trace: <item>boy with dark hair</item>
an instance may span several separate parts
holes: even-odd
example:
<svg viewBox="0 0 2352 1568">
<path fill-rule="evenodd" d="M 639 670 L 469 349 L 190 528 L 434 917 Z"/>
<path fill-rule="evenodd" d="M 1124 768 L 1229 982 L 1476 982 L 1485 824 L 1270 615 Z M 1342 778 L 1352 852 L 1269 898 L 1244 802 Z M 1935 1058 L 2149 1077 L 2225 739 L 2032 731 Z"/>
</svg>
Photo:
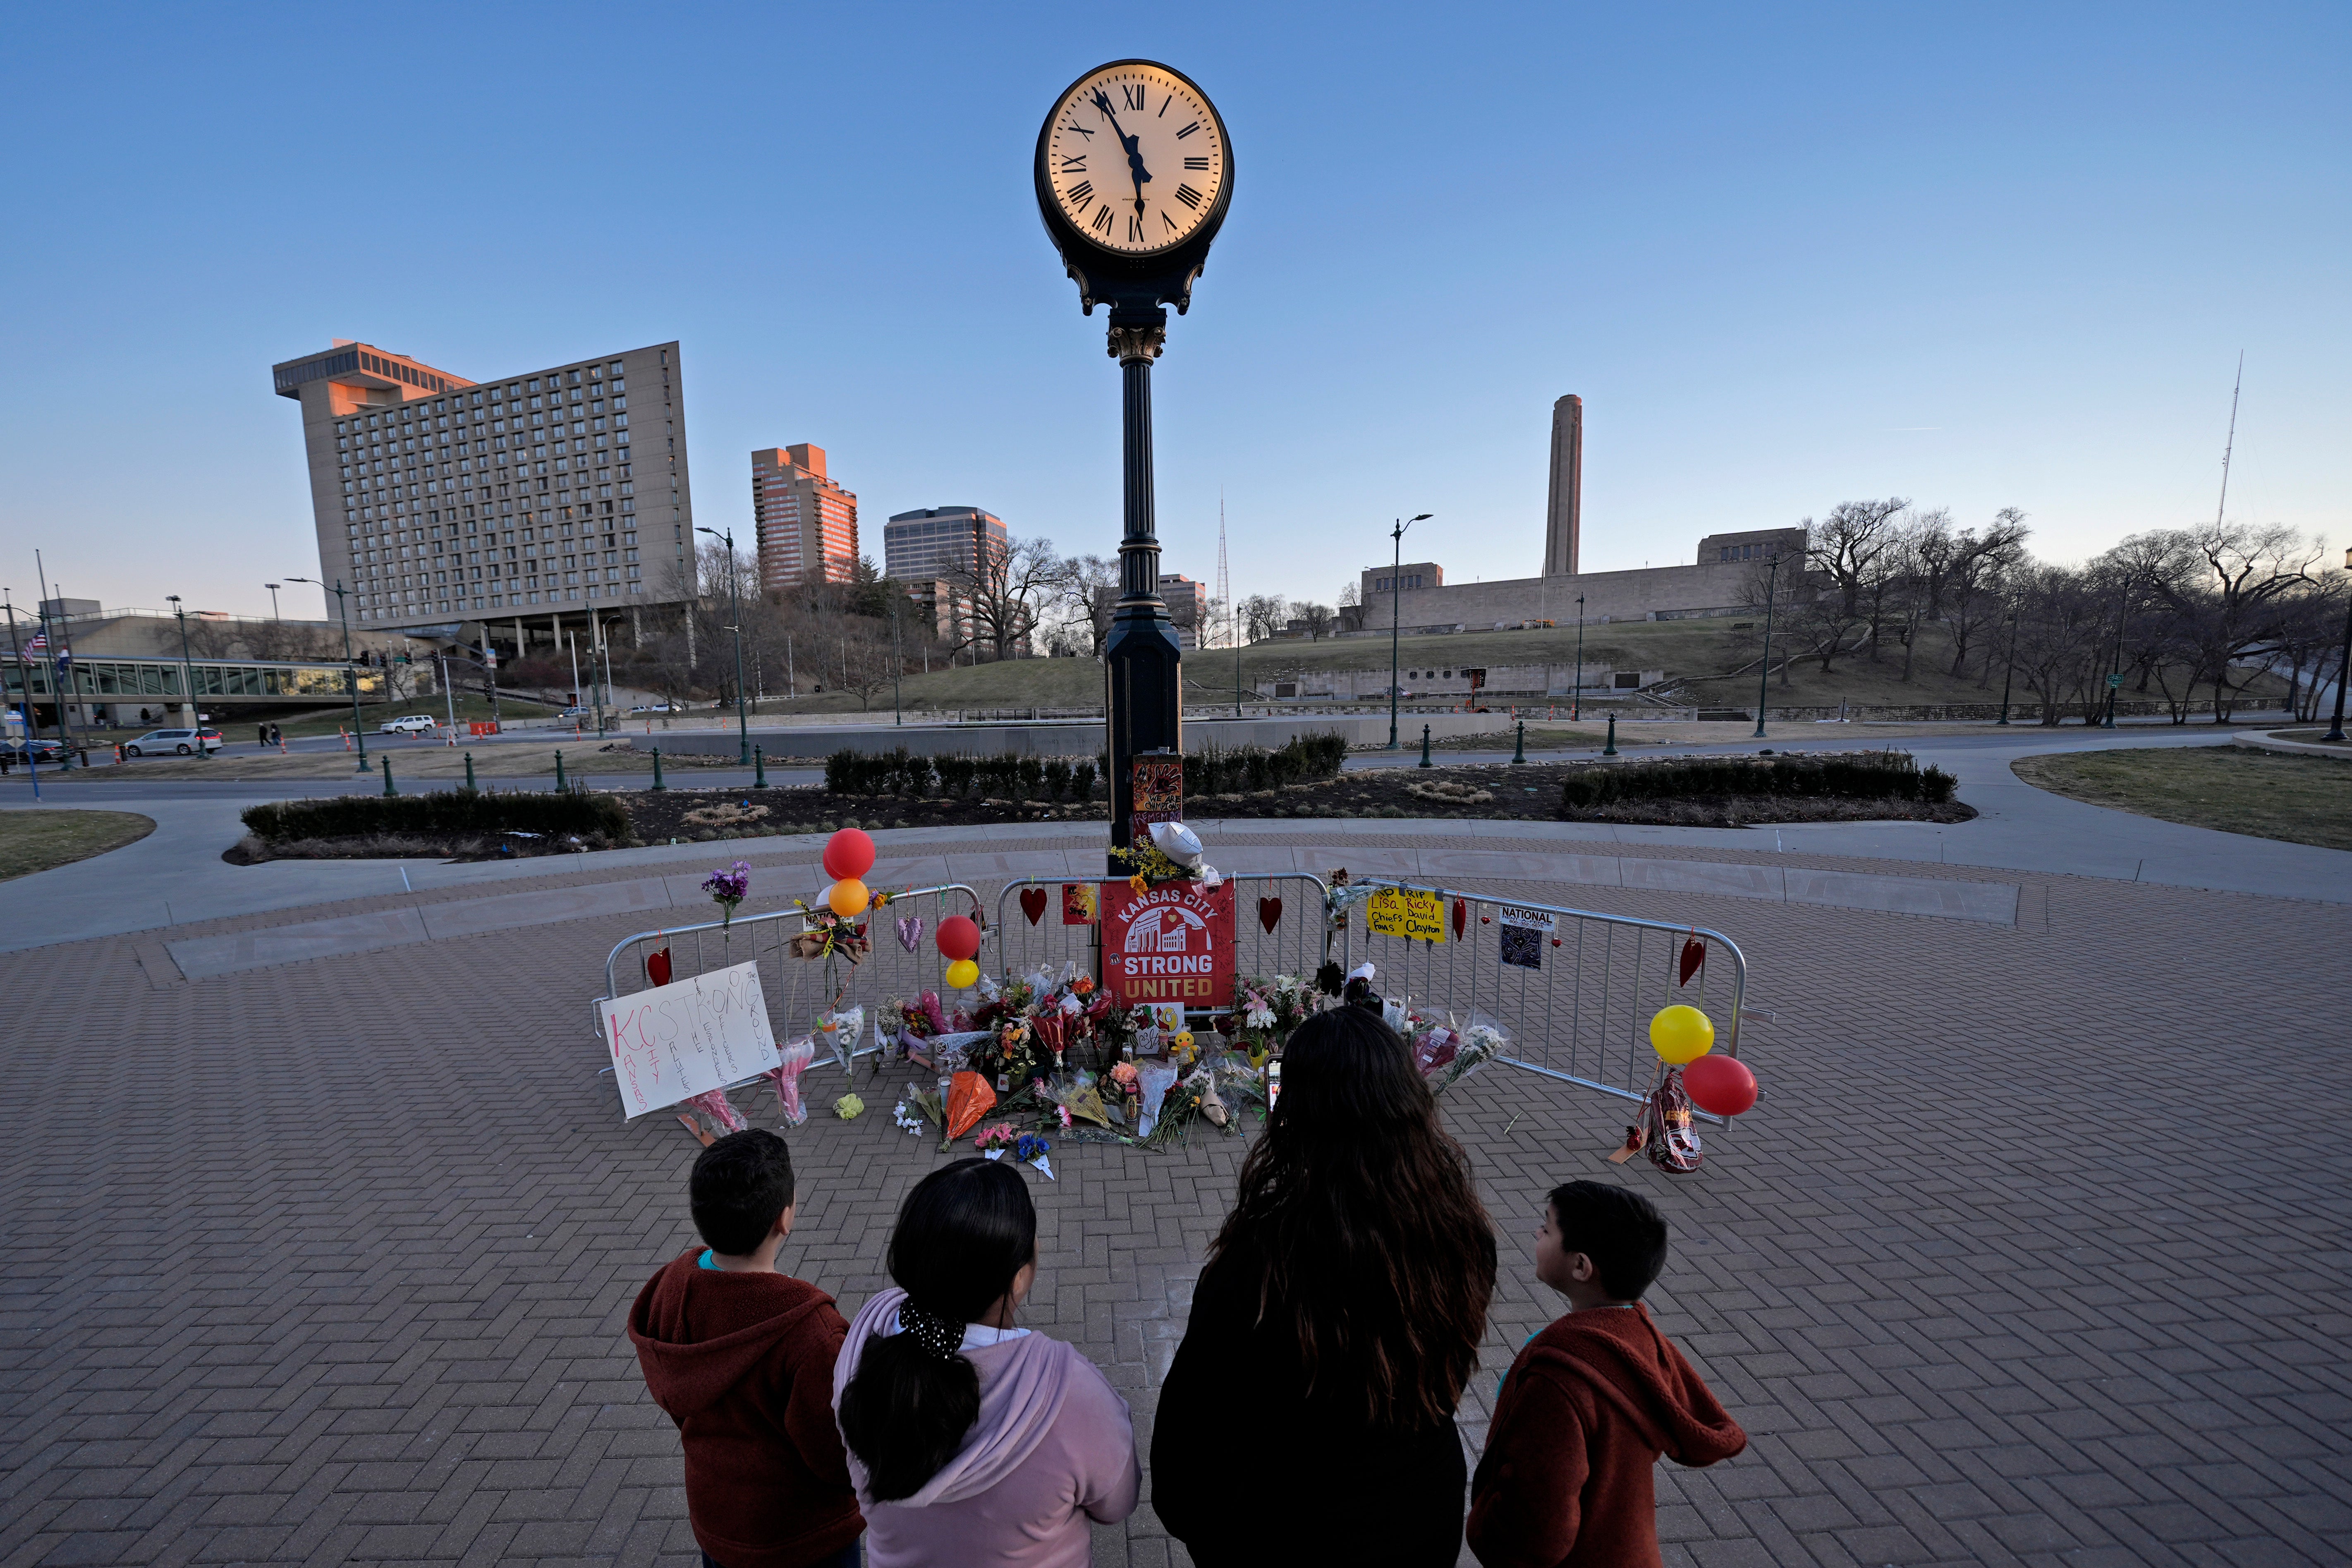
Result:
<svg viewBox="0 0 2352 1568">
<path fill-rule="evenodd" d="M 1706 1466 L 1742 1452 L 1747 1438 L 1677 1350 L 1656 1328 L 1639 1300 L 1658 1275 L 1667 1255 L 1667 1226 L 1652 1204 L 1629 1189 L 1580 1180 L 1552 1189 L 1537 1238 L 1537 1279 L 1569 1299 L 1570 1310 L 1525 1345 L 1500 1387 L 1485 1452 L 1473 1480 L 1467 1542 L 1486 1568 L 1656 1568 L 1660 1563 L 1652 1469 L 1662 1453 L 1687 1466 Z"/>
<path fill-rule="evenodd" d="M 775 1268 L 776 1255 L 797 1218 L 793 1173 L 784 1140 L 765 1130 L 749 1129 L 715 1140 L 697 1159 L 689 1183 L 689 1210 L 707 1247 L 690 1248 L 655 1276 L 636 1297 L 628 1325 L 649 1390 L 681 1431 L 689 1518 L 707 1568 L 856 1568 L 863 1527 L 832 1408 L 832 1374 L 848 1327 L 827 1294 Z"/>
</svg>

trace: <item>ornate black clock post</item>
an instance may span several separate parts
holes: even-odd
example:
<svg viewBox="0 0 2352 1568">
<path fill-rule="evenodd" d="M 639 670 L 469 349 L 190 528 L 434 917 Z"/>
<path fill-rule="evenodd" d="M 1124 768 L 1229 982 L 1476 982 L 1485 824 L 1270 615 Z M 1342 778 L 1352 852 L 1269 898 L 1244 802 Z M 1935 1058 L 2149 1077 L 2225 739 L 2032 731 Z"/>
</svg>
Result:
<svg viewBox="0 0 2352 1568">
<path fill-rule="evenodd" d="M 1203 92 L 1181 74 L 1153 62 L 1127 59 L 1088 71 L 1059 97 L 1040 132 L 1034 173 L 1041 214 L 1089 316 L 1097 302 L 1108 304 L 1108 351 L 1121 367 L 1123 400 L 1123 536 L 1120 547 L 1120 590 L 1105 650 L 1112 846 L 1130 846 L 1134 759 L 1139 753 L 1181 751 L 1181 649 L 1166 605 L 1159 595 L 1150 371 L 1164 347 L 1168 303 L 1182 313 L 1228 205 L 1233 180 L 1231 153 L 1222 121 Z"/>
</svg>

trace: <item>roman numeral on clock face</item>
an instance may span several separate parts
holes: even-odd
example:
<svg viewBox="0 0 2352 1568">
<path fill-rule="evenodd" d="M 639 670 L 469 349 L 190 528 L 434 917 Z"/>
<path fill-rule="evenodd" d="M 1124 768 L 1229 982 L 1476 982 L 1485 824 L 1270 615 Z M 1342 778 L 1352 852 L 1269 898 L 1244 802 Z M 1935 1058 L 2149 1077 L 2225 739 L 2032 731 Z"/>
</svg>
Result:
<svg viewBox="0 0 2352 1568">
<path fill-rule="evenodd" d="M 1140 215 L 1129 215 L 1127 221 L 1127 237 L 1129 242 L 1142 242 L 1145 237 Z"/>
<path fill-rule="evenodd" d="M 1203 195 L 1188 184 L 1181 184 L 1176 194 L 1176 199 L 1184 203 L 1188 207 L 1197 210 L 1204 199 Z"/>
<path fill-rule="evenodd" d="M 1210 159 L 1206 156 L 1192 156 L 1185 158 L 1183 166 L 1189 171 L 1207 171 L 1210 166 Z"/>
<path fill-rule="evenodd" d="M 1113 216 L 1110 207 L 1106 204 L 1097 208 L 1090 226 L 1097 231 L 1106 235 L 1109 233 L 1112 226 Z"/>
<path fill-rule="evenodd" d="M 1163 226 L 1167 230 L 1181 232 L 1178 226 L 1169 215 L 1163 211 L 1162 215 Z"/>
<path fill-rule="evenodd" d="M 1064 155 L 1061 160 L 1061 172 L 1065 174 L 1085 172 L 1087 154 Z M 1205 167 L 1205 160 L 1202 166 Z"/>
<path fill-rule="evenodd" d="M 1201 122 L 1197 120 L 1187 124 L 1176 133 L 1179 140 L 1186 138 L 1201 129 Z"/>
<path fill-rule="evenodd" d="M 1085 181 L 1071 189 L 1067 194 L 1067 199 L 1074 206 L 1082 211 L 1086 204 L 1094 193 L 1090 181 Z"/>
<path fill-rule="evenodd" d="M 1143 85 L 1121 87 L 1123 107 L 1139 111 L 1146 107 L 1147 89 Z"/>
</svg>

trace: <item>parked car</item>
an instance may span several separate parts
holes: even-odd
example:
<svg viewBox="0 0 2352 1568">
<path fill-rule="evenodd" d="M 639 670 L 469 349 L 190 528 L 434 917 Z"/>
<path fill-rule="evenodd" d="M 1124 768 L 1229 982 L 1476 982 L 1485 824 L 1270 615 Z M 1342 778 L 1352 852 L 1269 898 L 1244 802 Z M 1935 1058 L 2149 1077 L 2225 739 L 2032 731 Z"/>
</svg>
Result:
<svg viewBox="0 0 2352 1568">
<path fill-rule="evenodd" d="M 63 764 L 67 752 L 64 742 L 52 739 L 28 738 L 0 738 L 0 749 L 8 752 L 12 767 L 24 764 L 29 760 L 43 765 L 57 766 Z"/>
<path fill-rule="evenodd" d="M 563 710 L 556 716 L 561 720 L 576 720 L 592 716 L 592 710 L 586 707 L 573 706 Z"/>
<path fill-rule="evenodd" d="M 379 726 L 379 733 L 391 734 L 415 734 L 436 728 L 436 721 L 425 715 L 407 715 L 381 722 Z"/>
<path fill-rule="evenodd" d="M 151 754 L 193 755 L 200 745 L 207 754 L 221 750 L 222 739 L 218 731 L 183 728 L 168 728 L 151 731 L 126 743 L 124 749 L 126 755 L 136 758 Z"/>
<path fill-rule="evenodd" d="M 634 714 L 667 713 L 676 710 L 668 702 L 656 702 L 633 707 L 629 711 Z"/>
</svg>

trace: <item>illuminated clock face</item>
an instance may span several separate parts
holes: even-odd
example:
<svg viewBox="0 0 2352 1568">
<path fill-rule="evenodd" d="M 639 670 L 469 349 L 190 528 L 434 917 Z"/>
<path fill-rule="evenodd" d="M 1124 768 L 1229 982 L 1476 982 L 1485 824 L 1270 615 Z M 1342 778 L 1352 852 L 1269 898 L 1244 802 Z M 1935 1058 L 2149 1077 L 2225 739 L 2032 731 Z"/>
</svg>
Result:
<svg viewBox="0 0 2352 1568">
<path fill-rule="evenodd" d="M 1104 68 L 1074 86 L 1055 108 L 1045 145 L 1045 171 L 1053 195 L 1070 223 L 1097 246 L 1121 254 L 1145 256 L 1171 247 L 1190 237 L 1211 215 L 1228 178 L 1229 163 L 1217 116 L 1197 90 L 1169 71 L 1148 64 L 1129 63 Z"/>
</svg>

